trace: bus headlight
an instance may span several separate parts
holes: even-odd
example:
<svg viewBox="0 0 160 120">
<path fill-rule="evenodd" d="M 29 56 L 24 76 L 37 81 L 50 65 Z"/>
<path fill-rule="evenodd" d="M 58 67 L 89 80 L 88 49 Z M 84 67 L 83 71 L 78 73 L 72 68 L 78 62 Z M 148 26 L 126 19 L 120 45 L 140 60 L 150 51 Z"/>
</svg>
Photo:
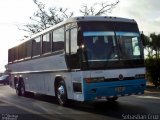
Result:
<svg viewBox="0 0 160 120">
<path fill-rule="evenodd" d="M 105 78 L 103 77 L 98 77 L 94 78 L 85 78 L 86 83 L 90 83 L 103 82 L 105 81 Z"/>
</svg>

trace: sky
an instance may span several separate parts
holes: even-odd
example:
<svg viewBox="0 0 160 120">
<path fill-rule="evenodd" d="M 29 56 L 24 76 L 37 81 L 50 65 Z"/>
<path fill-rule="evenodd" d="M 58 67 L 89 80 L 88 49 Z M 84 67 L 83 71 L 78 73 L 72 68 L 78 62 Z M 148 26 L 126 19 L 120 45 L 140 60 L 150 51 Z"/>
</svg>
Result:
<svg viewBox="0 0 160 120">
<path fill-rule="evenodd" d="M 8 61 L 8 49 L 18 42 L 24 38 L 23 36 L 28 35 L 27 33 L 18 29 L 18 27 L 20 27 L 26 24 L 31 22 L 29 19 L 37 9 L 36 5 L 33 2 L 33 0 L 2 0 L 0 3 L 0 16 L 1 14 L 0 21 L 0 46 L 1 44 L 0 51 L 0 72 L 3 72 Z M 128 18 L 134 19 L 137 21 L 140 31 L 144 31 L 144 34 L 148 34 L 153 32 L 158 33 L 160 33 L 160 10 L 159 6 L 160 4 L 160 0 L 120 0 L 120 2 L 113 10 L 111 14 L 107 14 L 110 16 L 114 16 Z M 71 11 L 74 11 L 74 16 L 80 16 L 79 10 L 83 4 L 91 5 L 97 2 L 97 0 L 46 0 L 39 0 L 46 4 L 46 8 L 47 8 L 55 6 L 60 7 L 67 8 Z M 103 1 L 105 1 L 112 2 L 116 0 L 98 0 L 98 2 Z"/>
</svg>

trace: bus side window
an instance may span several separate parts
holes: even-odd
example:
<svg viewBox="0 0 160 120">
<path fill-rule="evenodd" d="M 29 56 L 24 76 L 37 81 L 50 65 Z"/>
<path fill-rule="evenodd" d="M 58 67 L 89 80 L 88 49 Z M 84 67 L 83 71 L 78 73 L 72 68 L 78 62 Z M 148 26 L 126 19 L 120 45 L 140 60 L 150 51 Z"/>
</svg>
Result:
<svg viewBox="0 0 160 120">
<path fill-rule="evenodd" d="M 57 51 L 64 50 L 64 27 L 60 27 L 62 28 L 59 28 L 53 31 L 53 37 L 52 46 L 52 50 L 53 52 Z"/>
<path fill-rule="evenodd" d="M 79 68 L 79 64 L 77 50 L 78 50 L 77 37 L 77 28 L 72 28 L 74 29 L 71 29 L 70 35 L 71 33 L 70 37 L 71 35 L 70 40 L 71 38 L 71 43 L 70 48 L 71 46 L 71 51 L 70 56 L 71 54 L 70 58 L 71 62 L 70 60 L 71 65 L 71 69 L 78 69 Z"/>
<path fill-rule="evenodd" d="M 43 39 L 42 46 L 43 54 L 50 52 L 51 52 L 51 41 L 50 34 L 48 33 L 43 35 Z"/>
<path fill-rule="evenodd" d="M 70 31 L 68 29 L 65 34 L 66 43 L 65 47 L 66 55 L 66 63 L 68 68 L 70 69 L 70 62 L 69 51 L 70 53 L 69 46 L 70 41 L 69 43 L 70 37 L 69 35 Z"/>
<path fill-rule="evenodd" d="M 38 38 L 34 38 L 32 42 L 32 51 L 33 55 L 32 53 L 33 57 L 35 56 L 39 56 L 41 53 L 41 41 L 40 37 L 36 37 Z"/>
<path fill-rule="evenodd" d="M 32 52 L 32 41 L 28 41 L 25 43 L 26 47 L 26 51 L 25 58 L 31 58 Z"/>
</svg>

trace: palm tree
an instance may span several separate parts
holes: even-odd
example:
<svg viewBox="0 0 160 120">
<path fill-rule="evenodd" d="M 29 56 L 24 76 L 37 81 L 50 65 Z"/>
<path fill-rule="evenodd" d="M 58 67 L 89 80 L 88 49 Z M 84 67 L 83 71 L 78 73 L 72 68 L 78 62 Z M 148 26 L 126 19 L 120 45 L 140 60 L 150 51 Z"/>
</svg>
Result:
<svg viewBox="0 0 160 120">
<path fill-rule="evenodd" d="M 155 33 L 151 33 L 150 36 L 150 49 L 151 47 L 152 51 L 155 51 L 155 59 L 154 57 L 150 64 L 152 65 L 149 67 L 149 69 L 150 73 L 154 84 L 155 84 L 156 87 L 160 85 L 160 74 L 159 76 L 160 68 L 160 34 L 156 35 Z"/>
<path fill-rule="evenodd" d="M 150 35 L 151 41 L 151 49 L 155 51 L 155 55 L 156 59 L 159 59 L 160 55 L 160 34 L 156 35 L 155 33 L 151 33 Z"/>
</svg>

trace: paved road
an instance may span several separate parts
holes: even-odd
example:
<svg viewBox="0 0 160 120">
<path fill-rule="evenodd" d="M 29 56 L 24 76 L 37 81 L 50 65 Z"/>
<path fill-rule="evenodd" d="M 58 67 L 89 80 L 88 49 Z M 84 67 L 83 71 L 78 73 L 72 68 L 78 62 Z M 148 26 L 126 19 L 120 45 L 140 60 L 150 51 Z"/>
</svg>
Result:
<svg viewBox="0 0 160 120">
<path fill-rule="evenodd" d="M 37 95 L 33 97 L 20 97 L 15 94 L 15 90 L 11 88 L 8 86 L 4 86 L 0 85 L 0 119 L 5 120 L 10 120 L 14 118 L 14 120 L 46 120 L 50 119 L 59 120 L 108 120 L 132 119 L 137 119 L 135 118 L 144 119 L 148 119 L 156 120 L 160 119 L 160 92 L 156 90 L 148 89 L 145 93 L 144 95 L 133 96 L 123 97 L 119 98 L 117 102 L 112 103 L 101 100 L 95 102 L 85 103 L 76 102 L 72 102 L 70 106 L 66 107 L 59 106 L 57 103 L 55 98 L 53 97 L 41 95 Z"/>
</svg>

